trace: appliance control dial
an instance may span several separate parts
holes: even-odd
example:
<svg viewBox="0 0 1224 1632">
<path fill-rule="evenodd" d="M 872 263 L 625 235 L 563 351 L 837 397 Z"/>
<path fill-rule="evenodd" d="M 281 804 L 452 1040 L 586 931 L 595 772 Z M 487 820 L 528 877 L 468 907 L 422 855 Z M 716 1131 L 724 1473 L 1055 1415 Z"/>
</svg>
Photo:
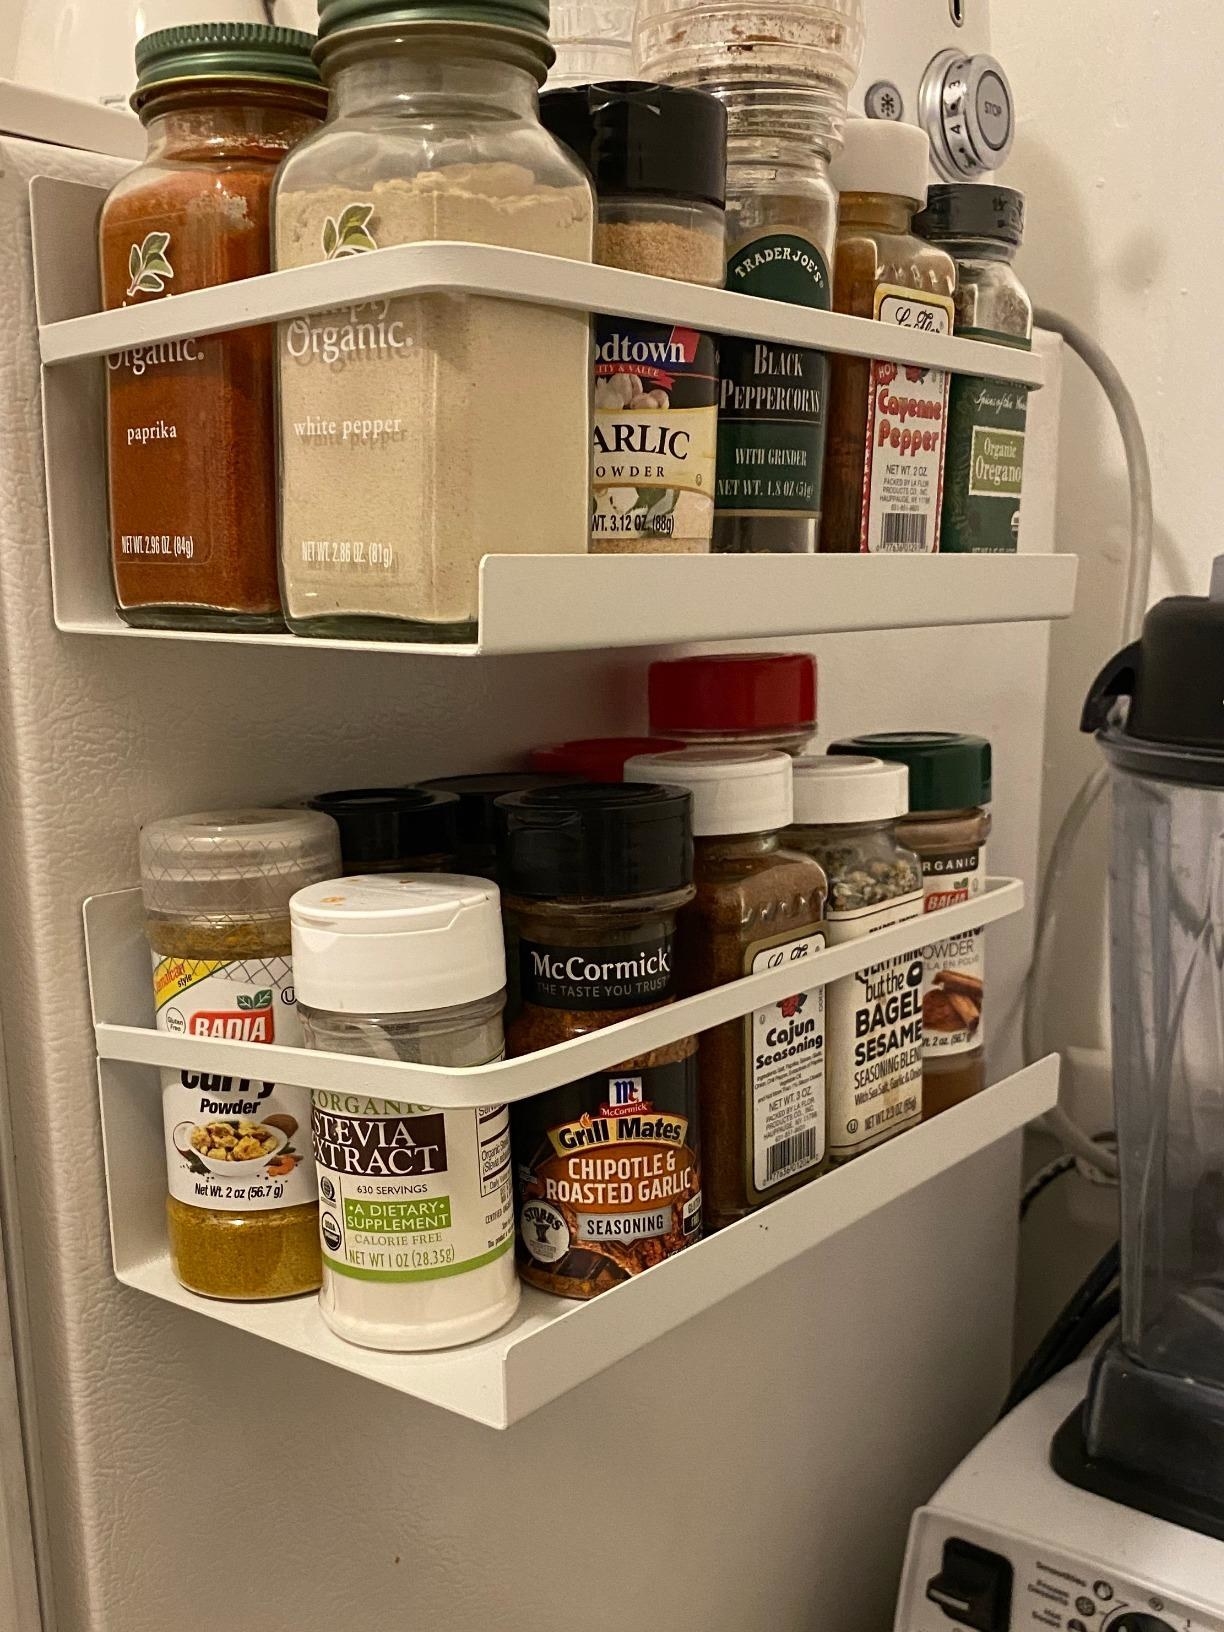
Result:
<svg viewBox="0 0 1224 1632">
<path fill-rule="evenodd" d="M 1014 1572 L 1011 1562 L 1000 1554 L 954 1536 L 944 1542 L 941 1569 L 927 1584 L 925 1596 L 956 1626 L 978 1632 L 1010 1632 Z"/>
<path fill-rule="evenodd" d="M 1155 1615 L 1145 1612 L 1128 1610 L 1107 1623 L 1106 1632 L 1174 1632 L 1174 1628 L 1165 1620 Z"/>
<path fill-rule="evenodd" d="M 983 54 L 969 56 L 954 48 L 947 48 L 933 57 L 923 77 L 919 98 L 919 121 L 931 139 L 933 166 L 948 181 L 971 180 L 1002 165 L 1011 150 L 1015 129 L 1013 95 L 1004 69 L 993 57 Z"/>
</svg>

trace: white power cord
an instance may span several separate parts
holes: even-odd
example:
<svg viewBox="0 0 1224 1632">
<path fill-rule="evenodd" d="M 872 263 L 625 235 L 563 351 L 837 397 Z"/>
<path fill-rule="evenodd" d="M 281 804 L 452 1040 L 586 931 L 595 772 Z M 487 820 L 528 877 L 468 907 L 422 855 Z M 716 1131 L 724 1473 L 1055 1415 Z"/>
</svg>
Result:
<svg viewBox="0 0 1224 1632">
<path fill-rule="evenodd" d="M 1131 544 L 1123 608 L 1123 645 L 1139 637 L 1148 602 L 1154 529 L 1151 473 L 1145 438 L 1133 398 L 1110 358 L 1077 324 L 1043 307 L 1034 311 L 1035 325 L 1059 334 L 1097 378 L 1115 414 L 1121 436 L 1128 475 Z M 1092 772 L 1075 795 L 1058 828 L 1038 896 L 1033 957 L 1024 984 L 1023 1055 L 1029 1063 L 1046 1053 L 1040 1001 L 1058 924 L 1059 885 L 1069 865 L 1086 822 L 1106 785 L 1107 773 L 1103 765 Z M 1110 1176 L 1117 1176 L 1117 1157 L 1073 1121 L 1060 1104 L 1044 1117 L 1044 1127 L 1084 1164 Z"/>
</svg>

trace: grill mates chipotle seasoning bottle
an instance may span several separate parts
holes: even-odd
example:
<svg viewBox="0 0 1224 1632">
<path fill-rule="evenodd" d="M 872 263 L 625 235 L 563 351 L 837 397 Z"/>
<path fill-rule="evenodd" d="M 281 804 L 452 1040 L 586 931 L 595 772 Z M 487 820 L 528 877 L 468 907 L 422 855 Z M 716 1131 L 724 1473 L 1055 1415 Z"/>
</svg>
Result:
<svg viewBox="0 0 1224 1632">
<path fill-rule="evenodd" d="M 825 872 L 815 859 L 781 848 L 779 834 L 792 817 L 792 761 L 786 754 L 694 749 L 630 761 L 627 776 L 656 779 L 688 787 L 693 797 L 695 899 L 680 911 L 678 944 L 680 988 L 687 996 L 751 974 L 790 965 L 801 989 L 748 1015 L 701 1033 L 699 1061 L 706 1227 L 716 1230 L 821 1174 L 827 1159 L 824 987 L 804 987 L 804 966 L 824 945 Z"/>
<path fill-rule="evenodd" d="M 502 825 L 499 862 L 511 957 L 518 960 L 522 1007 L 507 1030 L 507 1053 L 516 1057 L 593 1032 L 675 1000 L 675 914 L 694 897 L 690 796 L 680 788 L 638 784 L 545 787 L 508 796 L 498 803 Z M 665 1259 L 700 1238 L 702 1205 L 698 1134 L 697 1039 L 690 1036 L 516 1105 L 511 1120 L 517 1179 L 520 1274 L 532 1286 L 570 1297 L 588 1299 Z"/>
<path fill-rule="evenodd" d="M 107 358 L 111 548 L 118 610 L 124 621 L 137 626 L 258 630 L 282 625 L 277 566 L 272 333 L 261 327 L 133 347 Z M 149 134 L 147 159 L 115 185 L 103 208 L 100 229 L 103 306 L 109 310 L 261 274 L 270 270 L 269 195 L 279 162 L 322 121 L 327 99 L 310 56 L 313 35 L 254 24 L 208 23 L 167 29 L 145 36 L 135 48 L 139 83 L 131 101 Z"/>
</svg>

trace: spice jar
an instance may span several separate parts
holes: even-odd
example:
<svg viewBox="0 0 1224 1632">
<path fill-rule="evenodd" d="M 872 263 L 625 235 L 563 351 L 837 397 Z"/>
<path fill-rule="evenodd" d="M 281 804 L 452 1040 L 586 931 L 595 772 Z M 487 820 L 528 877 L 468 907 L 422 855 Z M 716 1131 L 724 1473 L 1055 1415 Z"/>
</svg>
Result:
<svg viewBox="0 0 1224 1632">
<path fill-rule="evenodd" d="M 687 996 L 763 970 L 791 966 L 801 982 L 809 959 L 825 945 L 823 922 L 827 883 L 823 867 L 809 857 L 781 847 L 779 833 L 792 819 L 792 761 L 785 754 L 693 749 L 634 760 L 626 767 L 627 779 L 661 781 L 688 788 L 693 798 L 695 899 L 680 911 L 677 950 L 680 990 Z M 702 1032 L 698 1044 L 705 1224 L 708 1230 L 718 1229 L 818 1176 L 826 1165 L 825 991 L 821 985 L 802 989 L 744 1017 Z"/>
<path fill-rule="evenodd" d="M 634 37 L 640 69 L 646 77 L 704 88 L 718 96 L 728 111 L 726 288 L 824 311 L 831 306 L 837 203 L 828 164 L 840 144 L 848 93 L 857 76 L 864 38 L 862 0 L 749 0 L 712 7 L 703 0 L 641 0 Z M 821 523 L 828 362 L 822 353 L 808 348 L 726 336 L 720 343 L 719 425 L 714 546 L 717 551 L 799 553 L 816 549 Z"/>
<path fill-rule="evenodd" d="M 345 874 L 392 872 L 446 871 L 454 868 L 457 843 L 456 825 L 459 807 L 458 797 L 435 790 L 411 787 L 342 790 L 316 795 L 306 802 L 331 817 L 339 828 L 343 870 Z"/>
<path fill-rule="evenodd" d="M 837 355 L 832 365 L 823 549 L 834 552 L 934 553 L 939 546 L 948 392 L 946 371 Z M 932 334 L 951 334 L 956 271 L 949 254 L 914 235 L 912 218 L 927 198 L 930 141 L 916 125 L 857 119 L 847 127 L 845 144 L 832 173 L 841 192 L 834 285 L 837 311 Z"/>
<path fill-rule="evenodd" d="M 442 643 L 476 636 L 479 562 L 484 555 L 583 553 L 589 535 L 591 338 L 588 314 L 482 295 L 382 297 L 347 310 L 310 314 L 281 324 L 280 336 L 281 554 L 286 616 L 296 633 Z M 317 59 L 332 96 L 328 124 L 288 158 L 277 180 L 274 259 L 279 268 L 319 263 L 402 243 L 449 240 L 508 247 L 581 261 L 592 257 L 594 209 L 590 183 L 575 160 L 538 122 L 537 89 L 552 58 L 544 0 L 321 0 Z"/>
<path fill-rule="evenodd" d="M 277 570 L 272 330 L 258 327 L 131 347 L 107 358 L 109 518 L 117 608 L 124 621 L 137 626 L 256 630 L 282 626 Z M 327 100 L 310 56 L 313 35 L 241 22 L 179 26 L 146 35 L 136 45 L 138 80 L 132 103 L 148 132 L 148 156 L 114 186 L 103 207 L 100 225 L 102 300 L 107 310 L 265 273 L 270 269 L 269 199 L 278 164 L 323 118 Z"/>
<path fill-rule="evenodd" d="M 901 763 L 908 767 L 910 813 L 897 823 L 898 838 L 918 854 L 922 869 L 926 913 L 981 895 L 986 885 L 986 843 L 991 827 L 991 750 L 989 742 L 977 736 L 938 732 L 871 733 L 831 745 L 830 754 L 868 754 Z M 924 946 L 923 1012 L 923 1115 L 926 1120 L 973 1095 L 985 1086 L 983 1003 L 984 929 L 980 927 Z"/>
<path fill-rule="evenodd" d="M 540 789 L 507 796 L 498 806 L 503 827 L 500 854 L 511 959 L 517 960 L 523 1007 L 506 1031 L 512 1057 L 558 1044 L 665 1005 L 677 996 L 675 961 L 676 912 L 693 898 L 690 798 L 683 789 L 650 785 L 614 784 Z M 697 1240 L 702 1232 L 696 1037 L 688 1037 L 515 1105 L 511 1122 L 518 1184 L 519 1264 L 523 1279 L 544 1290 L 584 1300 L 622 1282 Z"/>
<path fill-rule="evenodd" d="M 295 890 L 339 872 L 338 830 L 328 817 L 313 811 L 241 810 L 176 817 L 147 824 L 140 834 L 140 863 L 146 925 L 152 952 L 156 1029 L 191 1036 L 298 1047 L 301 1039 L 292 972 L 289 902 Z M 297 1087 L 186 1070 L 161 1072 L 168 1183 L 167 1216 L 171 1261 L 178 1280 L 195 1293 L 235 1300 L 275 1298 L 312 1290 L 320 1285 L 316 1186 L 308 1139 L 309 1095 Z"/>
<path fill-rule="evenodd" d="M 896 824 L 908 811 L 908 775 L 905 766 L 873 758 L 810 756 L 794 761 L 794 824 L 783 837 L 788 845 L 819 860 L 828 877 L 827 933 L 831 945 L 862 937 L 923 916 L 923 881 L 919 857 L 898 838 Z M 922 1114 L 922 1019 L 924 963 L 917 936 L 913 952 L 884 960 L 828 985 L 827 1014 L 830 1150 L 833 1163 L 844 1162 L 919 1121 Z"/>
<path fill-rule="evenodd" d="M 422 1104 L 329 1090 L 313 1091 L 312 1124 L 319 1185 L 323 1272 L 319 1309 L 330 1328 L 349 1342 L 380 1349 L 402 1351 L 449 1347 L 483 1337 L 509 1321 L 520 1300 L 513 1255 L 514 1212 L 508 1111 L 504 1105 L 442 1110 Z M 441 874 L 394 877 L 375 875 L 328 882 L 299 892 L 290 904 L 300 1019 L 307 1048 L 447 1067 L 474 1067 L 502 1057 L 505 968 L 498 891 L 484 880 Z"/>
<path fill-rule="evenodd" d="M 458 800 L 455 809 L 456 837 L 455 867 L 459 872 L 497 881 L 497 822 L 496 801 L 506 794 L 541 787 L 561 785 L 573 781 L 573 776 L 552 776 L 530 772 L 510 771 L 435 778 L 419 784 L 426 791 L 452 795 Z"/>
<path fill-rule="evenodd" d="M 1018 548 L 1028 389 L 1019 383 L 957 374 L 950 384 L 946 463 L 940 547 L 942 553 L 1012 553 Z M 933 186 L 926 207 L 914 221 L 915 233 L 946 250 L 956 262 L 955 331 L 958 336 L 1026 350 L 1031 349 L 1032 304 L 1012 265 L 1024 233 L 1024 197 L 1019 191 L 994 185 L 964 183 Z"/>
<path fill-rule="evenodd" d="M 650 725 L 653 732 L 680 739 L 680 745 L 727 746 L 800 754 L 816 732 L 816 662 L 809 654 L 736 653 L 661 661 L 650 664 L 648 679 Z"/>
<path fill-rule="evenodd" d="M 703 553 L 709 551 L 713 521 L 717 422 L 717 337 L 683 326 L 595 316 L 592 553 Z M 719 100 L 701 91 L 628 81 L 545 92 L 541 100 L 541 121 L 580 158 L 593 177 L 597 197 L 596 262 L 644 274 L 721 288 L 725 261 L 726 113 Z"/>
<path fill-rule="evenodd" d="M 529 756 L 532 766 L 536 771 L 550 773 L 572 780 L 576 779 L 597 782 L 617 782 L 622 780 L 626 761 L 642 753 L 661 752 L 685 746 L 680 739 L 653 737 L 618 737 L 579 739 L 532 749 Z"/>
</svg>

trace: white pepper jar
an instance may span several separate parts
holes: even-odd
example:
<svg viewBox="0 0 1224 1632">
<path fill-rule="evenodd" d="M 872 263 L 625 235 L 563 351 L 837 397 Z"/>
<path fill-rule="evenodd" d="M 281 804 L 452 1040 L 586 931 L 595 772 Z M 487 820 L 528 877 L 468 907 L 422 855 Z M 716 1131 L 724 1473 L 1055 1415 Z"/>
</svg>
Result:
<svg viewBox="0 0 1224 1632">
<path fill-rule="evenodd" d="M 319 1306 L 325 1322 L 341 1337 L 362 1346 L 399 1351 L 443 1348 L 476 1340 L 501 1327 L 514 1313 L 520 1297 L 512 1253 L 514 1217 L 508 1110 L 504 1104 L 452 1111 L 338 1090 L 312 1093 L 312 1128 L 319 1185 L 323 1275 Z M 304 1041 L 317 1050 L 455 1067 L 481 1065 L 502 1056 L 505 965 L 498 889 L 484 880 L 447 874 L 366 875 L 323 883 L 297 893 L 291 904 L 296 986 Z"/>
</svg>

